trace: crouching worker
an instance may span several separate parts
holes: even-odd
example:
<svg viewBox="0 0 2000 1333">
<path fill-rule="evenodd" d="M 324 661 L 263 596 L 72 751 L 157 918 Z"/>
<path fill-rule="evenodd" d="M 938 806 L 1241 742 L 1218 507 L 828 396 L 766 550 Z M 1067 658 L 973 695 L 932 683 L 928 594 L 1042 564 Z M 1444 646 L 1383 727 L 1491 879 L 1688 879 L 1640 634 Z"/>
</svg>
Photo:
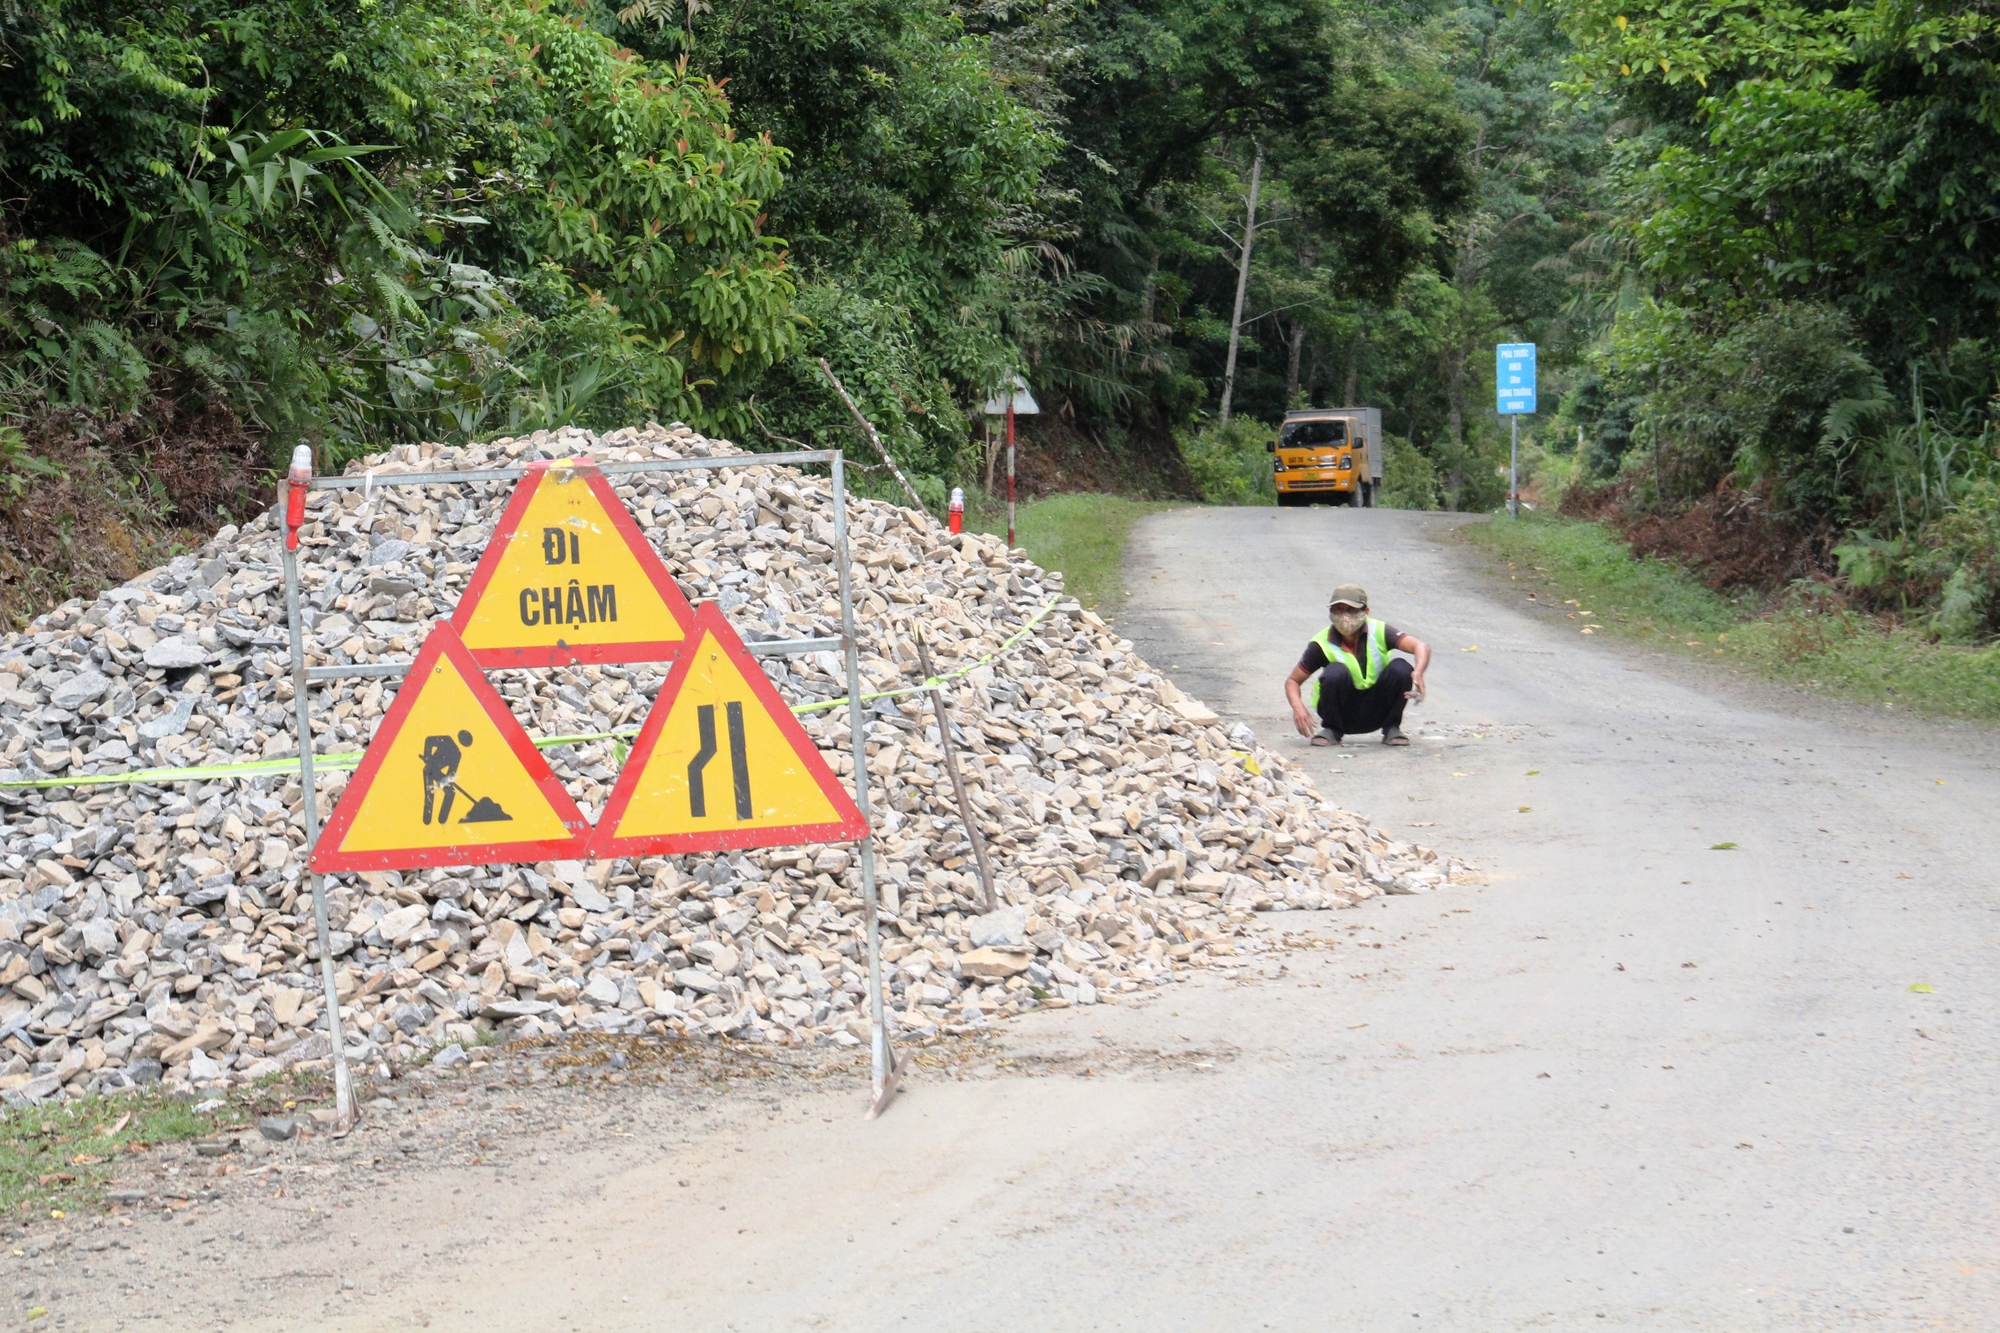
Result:
<svg viewBox="0 0 2000 1333">
<path fill-rule="evenodd" d="M 1425 698 L 1425 674 L 1432 654 L 1428 644 L 1368 615 L 1367 595 L 1359 585 L 1347 584 L 1334 589 L 1329 608 L 1330 625 L 1315 635 L 1285 683 L 1298 732 L 1320 746 L 1341 744 L 1346 737 L 1381 730 L 1384 745 L 1409 745 L 1400 725 L 1408 700 Z M 1390 656 L 1392 650 L 1412 654 L 1415 663 Z"/>
</svg>

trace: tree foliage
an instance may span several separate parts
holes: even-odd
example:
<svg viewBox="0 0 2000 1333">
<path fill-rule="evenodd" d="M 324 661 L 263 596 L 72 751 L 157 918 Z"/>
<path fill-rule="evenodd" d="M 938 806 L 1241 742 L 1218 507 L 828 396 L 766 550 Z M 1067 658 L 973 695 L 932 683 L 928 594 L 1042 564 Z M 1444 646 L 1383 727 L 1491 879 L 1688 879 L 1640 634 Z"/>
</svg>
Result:
<svg viewBox="0 0 2000 1333">
<path fill-rule="evenodd" d="M 303 439 L 346 453 L 388 442 L 652 412 L 699 416 L 725 410 L 715 388 L 768 367 L 792 346 L 791 275 L 780 241 L 762 234 L 763 200 L 777 189 L 785 154 L 771 142 L 736 135 L 720 88 L 687 70 L 640 61 L 582 22 L 541 4 L 453 0 L 413 5 L 122 5 L 20 0 L 0 30 L 0 177 L 10 200 L 0 247 L 0 351 L 17 405 L 42 397 L 107 412 L 131 411 L 156 392 L 219 398 L 278 447 Z"/>
<path fill-rule="evenodd" d="M 2000 312 L 2000 209 L 1990 185 L 2000 167 L 2000 21 L 1989 7 L 1726 2 L 1614 4 L 1609 0 L 1567 0 L 1560 13 L 1576 51 L 1568 86 L 1621 114 L 1626 131 L 1607 176 L 1610 239 L 1632 299 L 1615 313 L 1566 418 L 1593 439 L 1592 470 L 1631 481 L 1633 502 L 1664 514 L 1710 504 L 1705 492 L 1721 483 L 1765 495 L 1778 521 L 1818 533 L 1856 595 L 1931 620 L 1940 633 L 1961 640 L 2000 630 L 2000 559 L 1979 544 L 1992 530 L 1997 378 L 1991 331 Z"/>
<path fill-rule="evenodd" d="M 780 443 L 861 446 L 819 363 L 829 364 L 932 496 L 978 471 L 978 404 L 1008 372 L 1025 371 L 1048 410 L 1032 429 L 1043 444 L 1242 501 L 1267 493 L 1259 442 L 1289 406 L 1379 404 L 1394 438 L 1400 502 L 1487 509 L 1501 499 L 1506 435 L 1491 401 L 1494 343 L 1538 342 L 1546 412 L 1527 426 L 1532 451 L 1566 452 L 1653 522 L 1752 492 L 1858 592 L 1966 637 L 2000 628 L 2000 558 L 1981 555 L 1994 493 L 2000 297 L 2000 69 L 1990 8 L 1744 0 L 1338 3 L 1328 0 L 380 0 L 0 1 L 0 473 L 21 482 L 56 415 L 79 437 L 140 438 L 148 421 L 229 434 L 270 456 L 305 440 L 337 457 L 396 441 L 673 416 Z M 1228 430 L 1217 422 L 1240 271 L 1246 278 Z M 1260 199 L 1246 271 L 1242 247 L 1254 164 Z"/>
</svg>

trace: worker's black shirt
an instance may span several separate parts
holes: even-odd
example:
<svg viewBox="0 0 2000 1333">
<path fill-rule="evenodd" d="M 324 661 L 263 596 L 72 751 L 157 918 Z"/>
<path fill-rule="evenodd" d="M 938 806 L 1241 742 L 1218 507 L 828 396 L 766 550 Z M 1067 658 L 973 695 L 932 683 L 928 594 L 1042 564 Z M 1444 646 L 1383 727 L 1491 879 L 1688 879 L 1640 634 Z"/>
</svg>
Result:
<svg viewBox="0 0 2000 1333">
<path fill-rule="evenodd" d="M 1329 659 L 1317 641 L 1308 644 L 1298 665 L 1310 676 L 1318 673 L 1328 665 Z M 1405 633 L 1399 629 L 1385 623 L 1386 643 L 1392 652 Z M 1357 659 L 1362 661 L 1365 669 L 1366 635 L 1364 630 L 1361 643 L 1362 652 L 1357 655 Z"/>
</svg>

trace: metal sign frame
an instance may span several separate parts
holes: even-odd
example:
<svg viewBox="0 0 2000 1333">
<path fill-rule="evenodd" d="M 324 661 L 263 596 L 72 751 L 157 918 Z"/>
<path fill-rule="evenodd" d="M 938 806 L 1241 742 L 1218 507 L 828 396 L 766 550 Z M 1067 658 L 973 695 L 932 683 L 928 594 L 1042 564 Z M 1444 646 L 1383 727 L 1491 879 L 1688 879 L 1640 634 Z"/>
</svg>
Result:
<svg viewBox="0 0 2000 1333">
<path fill-rule="evenodd" d="M 902 1067 L 889 1046 L 881 969 L 879 906 L 866 759 L 867 735 L 858 660 L 851 557 L 847 528 L 844 454 L 835 449 L 597 464 L 596 470 L 605 478 L 658 472 L 726 470 L 759 466 L 829 465 L 831 477 L 834 558 L 841 614 L 841 637 L 759 642 L 745 646 L 752 655 L 787 655 L 843 650 L 847 686 L 855 803 L 871 831 L 858 841 L 867 946 L 867 982 L 871 1012 L 871 1119 L 886 1104 Z M 335 1084 L 337 1134 L 352 1128 L 356 1113 L 351 1073 L 347 1065 L 332 958 L 323 876 L 309 867 L 320 836 L 311 724 L 311 686 L 317 682 L 360 677 L 397 678 L 409 672 L 412 662 L 308 666 L 305 660 L 298 553 L 286 536 L 287 491 L 346 490 L 380 487 L 461 485 L 520 480 L 534 468 L 530 466 L 402 473 L 386 476 L 312 476 L 299 483 L 281 483 L 276 512 L 284 578 L 296 722 L 300 738 L 299 765 L 307 864 Z"/>
</svg>

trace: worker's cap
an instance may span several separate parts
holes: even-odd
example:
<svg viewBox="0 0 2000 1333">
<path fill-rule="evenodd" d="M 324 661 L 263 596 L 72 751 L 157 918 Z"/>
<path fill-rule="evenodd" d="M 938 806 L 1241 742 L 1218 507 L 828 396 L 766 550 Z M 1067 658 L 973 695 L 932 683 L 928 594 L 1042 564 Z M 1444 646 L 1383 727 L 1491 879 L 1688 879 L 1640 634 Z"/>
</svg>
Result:
<svg viewBox="0 0 2000 1333">
<path fill-rule="evenodd" d="M 1348 607 L 1353 609 L 1364 610 L 1368 608 L 1368 598 L 1364 588 L 1354 584 L 1345 584 L 1335 587 L 1330 598 L 1330 607 Z"/>
</svg>

